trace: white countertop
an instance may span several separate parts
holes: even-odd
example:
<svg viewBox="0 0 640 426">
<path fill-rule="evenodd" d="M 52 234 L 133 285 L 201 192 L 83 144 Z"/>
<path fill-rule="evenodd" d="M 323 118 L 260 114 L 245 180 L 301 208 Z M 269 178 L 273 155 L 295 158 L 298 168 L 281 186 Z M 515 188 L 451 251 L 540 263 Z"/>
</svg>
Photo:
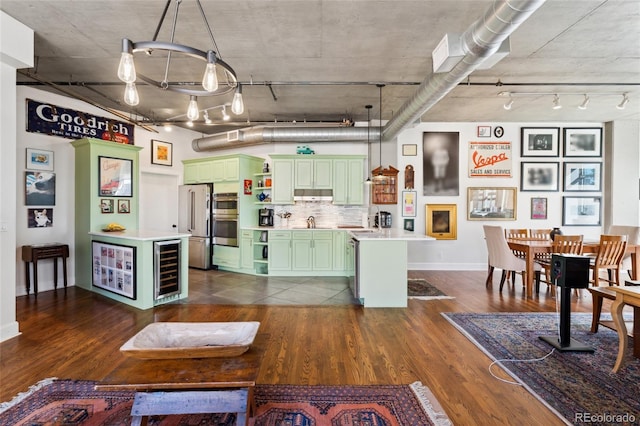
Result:
<svg viewBox="0 0 640 426">
<path fill-rule="evenodd" d="M 96 231 L 90 231 L 89 234 L 96 236 L 127 239 L 132 240 L 162 240 L 169 239 L 190 237 L 192 234 L 167 231 L 149 230 L 127 230 L 123 231 L 114 232 Z"/>
<path fill-rule="evenodd" d="M 432 237 L 413 232 L 404 231 L 403 229 L 391 228 L 384 228 L 380 230 L 376 228 L 348 227 L 339 226 L 331 227 L 318 227 L 314 228 L 298 227 L 281 227 L 275 226 L 273 227 L 250 227 L 245 229 L 267 231 L 344 231 L 348 232 L 350 236 L 360 241 L 389 240 L 420 241 L 431 241 L 436 239 Z"/>
</svg>

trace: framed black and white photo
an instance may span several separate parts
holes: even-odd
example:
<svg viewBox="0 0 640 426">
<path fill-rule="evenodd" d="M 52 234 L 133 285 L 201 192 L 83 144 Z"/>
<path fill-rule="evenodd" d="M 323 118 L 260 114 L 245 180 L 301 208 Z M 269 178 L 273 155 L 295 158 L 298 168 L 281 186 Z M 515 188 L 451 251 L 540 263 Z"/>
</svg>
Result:
<svg viewBox="0 0 640 426">
<path fill-rule="evenodd" d="M 602 157 L 602 128 L 564 128 L 564 151 L 563 155 L 566 157 Z"/>
<path fill-rule="evenodd" d="M 559 162 L 521 162 L 521 184 L 520 191 L 559 191 Z"/>
<path fill-rule="evenodd" d="M 563 213 L 562 226 L 601 226 L 601 196 L 565 196 L 563 199 Z"/>
<path fill-rule="evenodd" d="M 597 192 L 601 191 L 601 181 L 602 163 L 598 162 L 587 163 L 577 162 L 564 162 L 564 191 L 584 191 Z"/>
<path fill-rule="evenodd" d="M 490 137 L 491 135 L 491 126 L 477 126 L 477 137 Z"/>
<path fill-rule="evenodd" d="M 560 128 L 552 127 L 528 128 L 523 127 L 521 130 L 521 157 L 559 157 L 559 142 Z"/>
<path fill-rule="evenodd" d="M 468 187 L 468 220 L 516 220 L 517 214 L 517 201 L 516 197 L 517 187 Z"/>
</svg>

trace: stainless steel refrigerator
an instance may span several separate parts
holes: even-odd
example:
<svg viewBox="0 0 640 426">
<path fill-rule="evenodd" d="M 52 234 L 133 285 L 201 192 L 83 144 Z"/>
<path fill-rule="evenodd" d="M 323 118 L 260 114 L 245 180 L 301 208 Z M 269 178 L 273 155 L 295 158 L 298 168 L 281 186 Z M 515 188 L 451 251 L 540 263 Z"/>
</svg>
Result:
<svg viewBox="0 0 640 426">
<path fill-rule="evenodd" d="M 212 184 L 197 184 L 193 185 L 183 185 L 179 187 L 179 193 L 178 228 L 180 232 L 189 233 L 192 235 L 189 239 L 189 267 L 204 269 L 210 269 L 211 265 L 213 245 L 212 244 L 211 205 L 213 186 Z"/>
</svg>

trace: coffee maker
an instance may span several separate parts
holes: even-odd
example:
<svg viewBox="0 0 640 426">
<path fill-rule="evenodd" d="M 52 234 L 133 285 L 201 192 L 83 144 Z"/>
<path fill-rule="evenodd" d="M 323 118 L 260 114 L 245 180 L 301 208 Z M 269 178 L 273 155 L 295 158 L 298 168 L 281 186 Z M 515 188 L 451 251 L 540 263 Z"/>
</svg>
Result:
<svg viewBox="0 0 640 426">
<path fill-rule="evenodd" d="M 273 226 L 274 220 L 274 211 L 273 209 L 265 208 L 261 208 L 263 209 L 259 209 L 259 213 L 258 224 L 260 227 Z"/>
</svg>

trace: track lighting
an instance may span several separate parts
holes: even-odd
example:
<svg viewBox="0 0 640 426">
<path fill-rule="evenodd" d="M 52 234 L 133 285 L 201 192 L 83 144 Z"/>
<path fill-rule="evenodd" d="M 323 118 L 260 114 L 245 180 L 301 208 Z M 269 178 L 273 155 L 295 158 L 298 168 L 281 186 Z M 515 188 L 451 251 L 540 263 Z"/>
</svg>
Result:
<svg viewBox="0 0 640 426">
<path fill-rule="evenodd" d="M 212 120 L 210 118 L 207 110 L 204 111 L 204 115 L 205 123 L 208 124 L 212 124 Z"/>
<path fill-rule="evenodd" d="M 555 110 L 561 109 L 562 107 L 562 105 L 560 103 L 559 97 L 556 93 L 554 96 L 553 102 L 553 106 L 551 107 Z"/>
<path fill-rule="evenodd" d="M 627 93 L 625 93 L 621 96 L 623 96 L 623 99 L 620 104 L 617 105 L 616 108 L 621 110 L 625 109 L 626 106 L 629 102 L 629 98 Z"/>
<path fill-rule="evenodd" d="M 230 120 L 230 116 L 227 114 L 226 110 L 226 106 L 223 106 L 222 109 L 222 117 L 224 121 L 228 121 Z"/>
<path fill-rule="evenodd" d="M 585 93 L 583 102 L 577 107 L 582 110 L 586 110 L 590 100 L 589 96 L 586 94 Z"/>
<path fill-rule="evenodd" d="M 506 110 L 511 110 L 512 107 L 514 102 L 514 100 L 510 95 L 510 97 L 509 101 L 504 104 L 503 107 Z"/>
</svg>

